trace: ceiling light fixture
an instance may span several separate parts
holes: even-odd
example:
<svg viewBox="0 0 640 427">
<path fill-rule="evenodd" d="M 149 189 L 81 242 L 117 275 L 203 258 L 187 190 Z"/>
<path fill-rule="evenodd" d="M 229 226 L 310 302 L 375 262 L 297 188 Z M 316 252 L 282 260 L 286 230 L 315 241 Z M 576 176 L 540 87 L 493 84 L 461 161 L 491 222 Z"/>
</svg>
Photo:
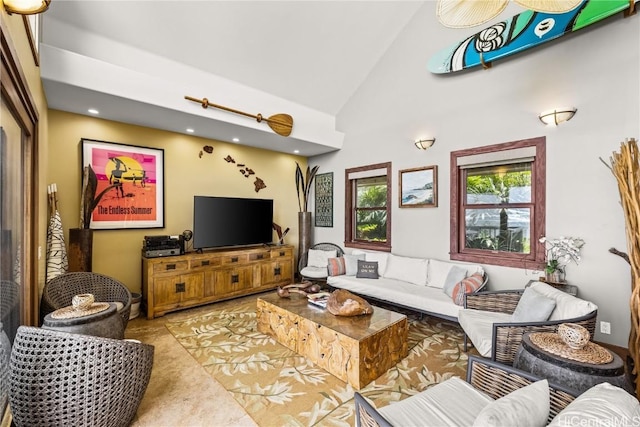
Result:
<svg viewBox="0 0 640 427">
<path fill-rule="evenodd" d="M 8 14 L 12 14 L 14 13 L 24 15 L 28 15 L 37 14 L 43 12 L 47 10 L 52 0 L 3 0 L 4 7 Z"/>
<path fill-rule="evenodd" d="M 99 111 L 97 109 L 91 108 L 87 110 L 90 114 L 94 114 L 95 115 L 99 114 Z"/>
<path fill-rule="evenodd" d="M 194 129 L 190 128 L 188 128 L 187 127 L 186 132 L 190 133 L 194 133 Z"/>
<path fill-rule="evenodd" d="M 231 139 L 233 140 L 232 141 L 236 143 L 240 141 L 239 138 L 235 137 Z"/>
<path fill-rule="evenodd" d="M 564 107 L 545 111 L 539 114 L 540 121 L 546 125 L 552 126 L 556 126 L 560 123 L 570 120 L 574 116 L 577 111 L 577 109 L 573 107 Z"/>
<path fill-rule="evenodd" d="M 418 140 L 414 143 L 417 148 L 421 150 L 425 150 L 429 148 L 434 145 L 435 141 L 435 138 L 430 138 L 428 139 L 422 139 Z"/>
</svg>

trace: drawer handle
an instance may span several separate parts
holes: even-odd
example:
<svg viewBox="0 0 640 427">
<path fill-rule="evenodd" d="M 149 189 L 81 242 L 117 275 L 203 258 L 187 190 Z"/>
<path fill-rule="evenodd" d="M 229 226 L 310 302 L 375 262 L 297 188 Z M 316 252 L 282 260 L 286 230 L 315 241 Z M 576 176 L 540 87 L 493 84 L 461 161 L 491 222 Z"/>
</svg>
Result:
<svg viewBox="0 0 640 427">
<path fill-rule="evenodd" d="M 201 266 L 207 266 L 211 263 L 210 262 L 209 260 L 205 260 L 201 262 Z"/>
<path fill-rule="evenodd" d="M 176 264 L 167 264 L 166 266 L 166 270 L 175 270 L 176 268 Z"/>
<path fill-rule="evenodd" d="M 176 286 L 176 293 L 184 293 L 185 291 L 185 283 L 183 282 L 181 283 L 176 283 L 175 288 Z"/>
<path fill-rule="evenodd" d="M 279 267 L 275 267 L 274 270 L 274 275 L 277 276 L 281 275 L 281 268 Z"/>
<path fill-rule="evenodd" d="M 234 263 L 238 262 L 238 257 L 232 257 L 231 260 L 232 263 Z"/>
<path fill-rule="evenodd" d="M 257 259 L 263 259 L 264 257 L 264 255 L 262 254 L 258 254 L 257 257 Z"/>
<path fill-rule="evenodd" d="M 279 254 L 280 257 L 285 256 L 285 252 L 284 251 L 280 251 Z"/>
<path fill-rule="evenodd" d="M 238 274 L 235 274 L 231 275 L 231 282 L 232 284 L 240 282 L 239 281 L 239 276 Z"/>
</svg>

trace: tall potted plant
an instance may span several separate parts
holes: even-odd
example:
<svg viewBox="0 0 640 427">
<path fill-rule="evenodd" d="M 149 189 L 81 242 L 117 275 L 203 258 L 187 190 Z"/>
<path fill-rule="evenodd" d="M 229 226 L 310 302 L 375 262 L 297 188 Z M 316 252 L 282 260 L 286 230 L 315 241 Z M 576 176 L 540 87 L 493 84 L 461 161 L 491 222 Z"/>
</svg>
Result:
<svg viewBox="0 0 640 427">
<path fill-rule="evenodd" d="M 310 247 L 311 243 L 311 212 L 308 211 L 308 204 L 311 186 L 319 167 L 315 166 L 311 169 L 308 165 L 304 176 L 301 167 L 296 161 L 296 184 L 299 207 L 298 220 L 299 239 L 298 252 L 298 260 L 302 259 L 305 255 Z"/>
</svg>

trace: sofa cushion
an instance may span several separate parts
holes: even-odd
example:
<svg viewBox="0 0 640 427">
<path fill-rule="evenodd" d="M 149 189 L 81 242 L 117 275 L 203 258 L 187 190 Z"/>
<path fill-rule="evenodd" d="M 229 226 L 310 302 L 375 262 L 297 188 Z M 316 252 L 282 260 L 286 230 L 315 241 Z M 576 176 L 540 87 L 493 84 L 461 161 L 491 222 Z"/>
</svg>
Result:
<svg viewBox="0 0 640 427">
<path fill-rule="evenodd" d="M 550 399 L 548 381 L 545 379 L 533 383 L 529 385 L 516 390 L 492 402 L 485 406 L 476 418 L 473 424 L 474 427 L 504 427 L 519 426 L 542 427 L 546 425 L 550 408 Z"/>
<path fill-rule="evenodd" d="M 457 377 L 453 377 L 431 387 L 424 391 L 398 402 L 393 403 L 379 409 L 379 413 L 394 426 L 470 426 L 482 409 L 492 402 L 491 398 L 475 389 L 471 385 Z"/>
<path fill-rule="evenodd" d="M 622 389 L 605 382 L 595 385 L 579 396 L 561 411 L 548 426 L 552 427 L 577 426 L 637 426 L 640 421 L 640 404 L 637 399 Z"/>
<path fill-rule="evenodd" d="M 328 273 L 328 276 L 334 276 L 341 275 L 345 274 L 346 270 L 345 261 L 343 257 L 338 257 L 334 258 L 328 258 L 328 265 L 327 269 Z"/>
<path fill-rule="evenodd" d="M 453 294 L 453 288 L 459 283 L 466 277 L 467 273 L 466 269 L 456 265 L 453 265 L 450 270 L 446 278 L 443 286 L 443 290 L 450 298 Z"/>
<path fill-rule="evenodd" d="M 428 282 L 428 286 L 443 288 L 448 275 L 454 264 L 447 262 L 440 261 L 435 259 L 430 259 L 429 264 Z"/>
<path fill-rule="evenodd" d="M 451 297 L 455 304 L 460 306 L 464 306 L 464 296 L 465 294 L 474 292 L 480 289 L 484 282 L 484 276 L 480 273 L 475 273 L 470 276 L 463 279 L 453 287 Z"/>
<path fill-rule="evenodd" d="M 559 290 L 543 282 L 533 282 L 529 287 L 533 289 L 537 292 L 547 297 L 553 298 L 556 302 L 556 306 L 549 318 L 550 321 L 571 319 L 584 316 L 597 309 L 597 305 L 593 303 L 573 296 Z"/>
<path fill-rule="evenodd" d="M 418 285 L 426 286 L 427 280 L 427 274 L 428 260 L 419 258 L 411 258 L 389 254 L 387 261 L 384 277 L 404 281 Z"/>
<path fill-rule="evenodd" d="M 530 287 L 529 287 L 524 290 L 512 315 L 512 322 L 539 322 L 548 320 L 556 305 L 556 301 L 552 298 L 547 297 L 539 293 Z"/>
<path fill-rule="evenodd" d="M 308 278 L 323 279 L 327 277 L 328 273 L 327 266 L 323 267 L 311 267 L 307 266 L 300 270 L 300 275 Z"/>
<path fill-rule="evenodd" d="M 365 254 L 352 255 L 346 254 L 343 256 L 345 263 L 345 274 L 349 276 L 355 276 L 357 272 L 357 260 L 365 260 Z"/>
<path fill-rule="evenodd" d="M 308 249 L 307 266 L 312 267 L 319 267 L 326 268 L 328 264 L 328 258 L 334 258 L 338 255 L 336 250 L 328 251 L 312 249 Z"/>
<path fill-rule="evenodd" d="M 491 357 L 493 328 L 493 323 L 506 323 L 511 322 L 511 314 L 472 309 L 461 309 L 458 314 L 458 321 L 478 352 L 484 357 Z"/>
<path fill-rule="evenodd" d="M 353 250 L 352 253 L 354 255 L 365 254 L 365 261 L 374 261 L 378 262 L 378 273 L 381 277 L 385 274 L 387 261 L 389 254 L 388 252 L 373 251 Z"/>
<path fill-rule="evenodd" d="M 359 278 L 376 279 L 379 277 L 378 270 L 378 262 L 375 261 L 357 260 L 358 266 L 356 277 Z"/>
</svg>

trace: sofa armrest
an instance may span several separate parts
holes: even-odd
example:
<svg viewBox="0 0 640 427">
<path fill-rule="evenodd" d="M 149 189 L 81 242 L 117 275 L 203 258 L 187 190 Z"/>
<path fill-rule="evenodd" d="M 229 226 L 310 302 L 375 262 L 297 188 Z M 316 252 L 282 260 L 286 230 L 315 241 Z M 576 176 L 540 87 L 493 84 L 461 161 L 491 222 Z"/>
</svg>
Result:
<svg viewBox="0 0 640 427">
<path fill-rule="evenodd" d="M 523 292 L 523 290 L 505 290 L 501 291 L 483 291 L 466 294 L 465 297 L 464 308 L 488 311 L 512 314 L 516 307 Z"/>
<path fill-rule="evenodd" d="M 468 360 L 467 375 L 466 381 L 475 388 L 489 395 L 494 399 L 500 398 L 516 390 L 542 379 L 530 373 L 490 360 L 471 355 Z M 569 389 L 549 382 L 550 402 L 550 410 L 548 419 L 548 423 L 563 409 L 574 400 L 579 393 Z"/>
<path fill-rule="evenodd" d="M 589 332 L 592 339 L 595 332 L 597 311 L 596 310 L 584 316 L 576 318 L 552 321 L 536 322 L 510 323 L 493 323 L 492 353 L 492 360 L 512 365 L 518 348 L 522 340 L 522 336 L 526 333 L 535 332 L 556 332 L 560 324 L 565 323 L 576 323 L 586 328 Z"/>
<path fill-rule="evenodd" d="M 354 392 L 355 409 L 356 427 L 393 427 L 359 392 Z"/>
</svg>

